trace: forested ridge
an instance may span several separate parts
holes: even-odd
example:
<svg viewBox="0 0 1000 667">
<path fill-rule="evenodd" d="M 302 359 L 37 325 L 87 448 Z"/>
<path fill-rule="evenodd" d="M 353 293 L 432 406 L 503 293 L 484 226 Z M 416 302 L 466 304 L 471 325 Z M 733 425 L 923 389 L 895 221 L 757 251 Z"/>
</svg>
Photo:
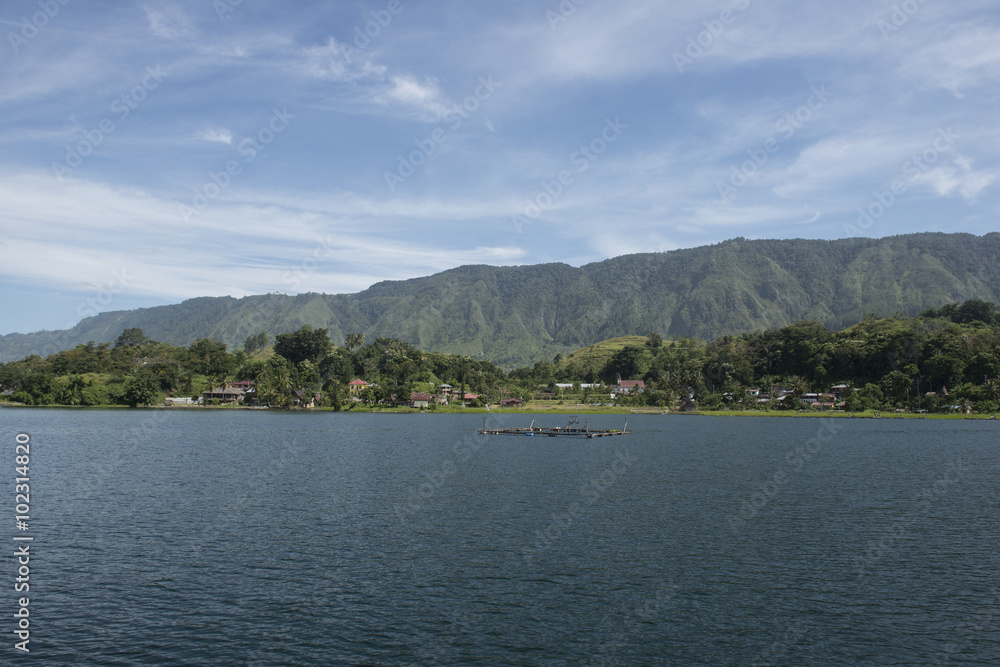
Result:
<svg viewBox="0 0 1000 667">
<path fill-rule="evenodd" d="M 695 339 L 664 340 L 653 332 L 642 344 L 626 344 L 605 359 L 570 356 L 511 371 L 511 377 L 525 384 L 550 384 L 569 381 L 615 383 L 618 377 L 645 380 L 647 391 L 630 399 L 631 403 L 672 407 L 692 395 L 700 408 L 749 407 L 764 409 L 803 409 L 806 394 L 827 394 L 833 385 L 847 385 L 837 407 L 849 410 L 903 409 L 932 411 L 972 407 L 989 412 L 1000 410 L 1000 318 L 996 305 L 975 299 L 959 305 L 951 304 L 938 309 L 929 309 L 916 318 L 871 316 L 846 330 L 832 331 L 814 321 L 803 321 L 784 328 L 722 337 L 707 344 Z"/>
<path fill-rule="evenodd" d="M 379 338 L 367 344 L 361 332 L 348 333 L 343 348 L 334 345 L 327 330 L 308 326 L 277 336 L 272 346 L 264 333 L 246 337 L 242 349 L 231 353 L 223 342 L 202 338 L 185 348 L 151 340 L 139 329 L 126 329 L 113 344 L 91 342 L 44 357 L 36 355 L 0 366 L 0 387 L 7 402 L 29 405 L 150 405 L 170 396 L 198 396 L 204 389 L 244 381 L 255 383 L 257 403 L 280 407 L 291 405 L 295 390 L 319 398 L 319 405 L 339 409 L 365 405 L 405 405 L 413 392 L 433 392 L 441 384 L 453 385 L 460 394 L 475 393 L 477 406 L 513 397 L 531 402 L 553 400 L 666 408 L 807 409 L 812 395 L 821 407 L 834 384 L 840 387 L 830 407 L 850 411 L 892 409 L 937 411 L 975 409 L 986 413 L 1000 409 L 1000 310 L 990 302 L 971 300 L 924 311 L 917 317 L 867 317 L 855 325 L 836 332 L 815 321 L 801 321 L 785 327 L 722 337 L 708 343 L 689 337 L 665 338 L 654 332 L 613 341 L 506 372 L 493 363 L 461 355 L 427 352 L 399 339 Z M 644 390 L 631 393 L 615 392 L 619 379 L 644 381 Z M 363 394 L 351 395 L 348 383 L 360 379 L 368 383 Z"/>
<path fill-rule="evenodd" d="M 844 329 L 872 314 L 916 316 L 925 310 L 972 299 L 1000 302 L 1000 235 L 924 233 L 879 239 L 801 240 L 732 240 L 710 246 L 666 252 L 629 255 L 577 267 L 560 264 L 509 267 L 464 266 L 427 277 L 379 283 L 357 294 L 266 294 L 243 298 L 203 297 L 170 306 L 101 313 L 68 330 L 0 336 L 0 361 L 18 360 L 32 353 L 44 356 L 90 341 L 112 343 L 125 329 L 140 328 L 153 339 L 186 348 L 200 338 L 219 340 L 235 350 L 250 336 L 262 333 L 272 337 L 297 330 L 304 324 L 326 329 L 334 343 L 342 345 L 351 331 L 370 339 L 395 338 L 427 351 L 465 355 L 512 368 L 541 361 L 614 337 L 653 332 L 665 338 L 689 337 L 712 341 L 724 335 L 780 328 L 802 320 L 814 320 L 829 329 Z"/>
</svg>

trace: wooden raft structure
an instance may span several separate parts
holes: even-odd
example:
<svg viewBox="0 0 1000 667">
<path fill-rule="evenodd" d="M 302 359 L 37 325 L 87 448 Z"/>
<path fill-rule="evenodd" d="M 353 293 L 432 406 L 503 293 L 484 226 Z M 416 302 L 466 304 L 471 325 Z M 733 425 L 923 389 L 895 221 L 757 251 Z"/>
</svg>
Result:
<svg viewBox="0 0 1000 667">
<path fill-rule="evenodd" d="M 588 421 L 581 427 L 577 419 L 570 419 L 566 427 L 550 427 L 536 426 L 534 419 L 528 427 L 487 428 L 485 417 L 483 427 L 478 433 L 486 435 L 546 436 L 551 437 L 584 437 L 588 438 L 605 437 L 630 434 L 626 418 L 624 428 L 620 430 L 614 429 L 590 429 Z"/>
</svg>

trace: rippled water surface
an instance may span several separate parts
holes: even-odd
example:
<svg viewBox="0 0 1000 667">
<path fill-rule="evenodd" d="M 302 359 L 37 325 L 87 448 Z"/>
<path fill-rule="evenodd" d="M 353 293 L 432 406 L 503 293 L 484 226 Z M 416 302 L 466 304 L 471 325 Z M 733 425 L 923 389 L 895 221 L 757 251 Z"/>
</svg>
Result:
<svg viewBox="0 0 1000 667">
<path fill-rule="evenodd" d="M 483 416 L 184 411 L 4 410 L 0 414 L 10 465 L 2 488 L 13 512 L 14 435 L 23 431 L 32 437 L 31 658 L 41 664 L 150 665 L 563 665 L 596 664 L 837 665 L 1000 664 L 1000 422 L 632 416 L 630 436 L 589 440 L 475 436 Z M 621 428 L 622 416 L 590 417 L 593 428 Z M 492 426 L 523 426 L 531 417 L 490 417 Z M 14 659 L 13 622 L 7 621 L 5 659 Z M 11 589 L 0 601 L 12 613 L 16 596 Z M 539 424 L 561 425 L 558 417 L 538 417 Z"/>
</svg>

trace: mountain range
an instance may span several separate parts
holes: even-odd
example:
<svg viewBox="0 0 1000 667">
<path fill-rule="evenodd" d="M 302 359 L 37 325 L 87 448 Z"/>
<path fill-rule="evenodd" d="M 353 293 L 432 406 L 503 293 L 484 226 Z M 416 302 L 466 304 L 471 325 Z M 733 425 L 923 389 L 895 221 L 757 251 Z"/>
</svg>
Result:
<svg viewBox="0 0 1000 667">
<path fill-rule="evenodd" d="M 559 263 L 503 267 L 480 265 L 464 266 L 417 279 L 381 282 L 357 294 L 269 294 L 246 297 L 202 297 L 167 306 L 101 313 L 83 320 L 70 330 L 0 335 L 0 362 L 35 354 L 49 354 L 87 342 L 112 342 L 125 328 L 140 328 L 152 339 L 185 346 L 202 337 L 217 339 L 240 349 L 247 337 L 262 332 L 273 335 L 298 329 L 303 324 L 327 328 L 334 343 L 341 344 L 350 332 L 361 332 L 368 341 L 381 337 L 396 337 L 429 351 L 450 352 L 488 359 L 504 367 L 522 366 L 614 337 L 655 332 L 662 336 L 712 339 L 728 334 L 784 326 L 804 319 L 817 320 L 833 330 L 849 326 L 869 315 L 915 315 L 927 309 L 972 298 L 1000 302 L 1000 232 L 984 235 L 925 233 L 876 239 L 854 238 L 835 240 L 749 240 L 738 238 L 709 246 L 658 253 L 632 254 L 577 267 Z"/>
</svg>

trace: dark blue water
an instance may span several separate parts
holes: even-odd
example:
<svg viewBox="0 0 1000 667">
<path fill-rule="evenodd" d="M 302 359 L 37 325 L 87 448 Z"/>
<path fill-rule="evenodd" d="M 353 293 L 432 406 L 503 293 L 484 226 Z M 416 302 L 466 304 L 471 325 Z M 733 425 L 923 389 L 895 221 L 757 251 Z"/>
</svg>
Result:
<svg viewBox="0 0 1000 667">
<path fill-rule="evenodd" d="M 14 435 L 31 434 L 31 659 L 44 665 L 577 665 L 582 664 L 841 665 L 1000 664 L 1000 422 L 631 417 L 632 436 L 589 440 L 474 436 L 482 416 L 185 411 L 96 411 L 0 409 L 2 496 L 9 506 L 8 551 L 14 550 Z M 15 564 L 8 557 L 0 601 L 1 659 L 24 659 L 14 648 Z M 621 416 L 590 417 L 593 427 L 621 428 Z M 531 418 L 509 417 L 490 425 L 525 425 Z"/>
</svg>

